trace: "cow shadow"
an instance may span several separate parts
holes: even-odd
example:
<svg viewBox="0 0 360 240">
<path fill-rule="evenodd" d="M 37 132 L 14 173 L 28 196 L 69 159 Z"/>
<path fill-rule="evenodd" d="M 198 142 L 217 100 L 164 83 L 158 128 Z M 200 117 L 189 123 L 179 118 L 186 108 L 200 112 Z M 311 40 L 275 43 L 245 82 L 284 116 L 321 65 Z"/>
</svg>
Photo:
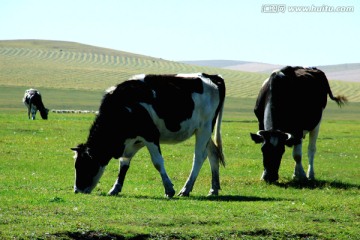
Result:
<svg viewBox="0 0 360 240">
<path fill-rule="evenodd" d="M 290 200 L 288 199 L 281 198 L 263 197 L 251 196 L 229 195 L 207 196 L 197 196 L 191 195 L 188 197 L 183 197 L 175 196 L 172 198 L 167 198 L 163 196 L 152 196 L 138 195 L 132 196 L 118 195 L 116 196 L 110 196 L 112 197 L 116 197 L 123 198 L 121 197 L 140 199 L 147 199 L 163 201 L 179 201 L 183 200 L 202 201 L 228 202 L 264 202 L 279 201 Z"/>
<path fill-rule="evenodd" d="M 320 180 L 307 180 L 303 181 L 295 180 L 289 180 L 291 181 L 284 182 L 280 182 L 272 183 L 275 185 L 279 187 L 287 189 L 287 188 L 300 189 L 343 189 L 341 190 L 355 189 L 360 190 L 360 185 L 348 183 L 343 182 L 335 180 L 334 181 Z"/>
<path fill-rule="evenodd" d="M 218 196 L 201 196 L 189 197 L 193 200 L 204 201 L 210 201 L 229 202 L 264 202 L 279 201 L 283 201 L 287 199 L 281 198 L 264 197 L 250 196 L 230 195 L 220 195 Z"/>
</svg>

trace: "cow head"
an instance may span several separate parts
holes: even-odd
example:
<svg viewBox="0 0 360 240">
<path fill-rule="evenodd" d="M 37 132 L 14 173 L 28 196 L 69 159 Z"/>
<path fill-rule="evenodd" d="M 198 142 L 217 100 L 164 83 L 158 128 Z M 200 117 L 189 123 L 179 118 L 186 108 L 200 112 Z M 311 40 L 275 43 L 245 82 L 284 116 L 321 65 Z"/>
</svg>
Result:
<svg viewBox="0 0 360 240">
<path fill-rule="evenodd" d="M 274 182 L 278 180 L 278 173 L 283 153 L 285 152 L 285 145 L 290 146 L 294 145 L 293 136 L 290 134 L 279 131 L 269 131 L 261 130 L 255 134 L 251 133 L 252 140 L 256 143 L 263 143 L 261 148 L 263 155 L 263 160 L 264 172 L 261 178 L 267 182 Z"/>
<path fill-rule="evenodd" d="M 42 119 L 47 120 L 48 119 L 48 115 L 49 109 L 45 108 L 43 109 L 45 110 L 40 111 L 40 116 L 41 114 Z"/>
<path fill-rule="evenodd" d="M 77 193 L 79 192 L 84 193 L 90 193 L 94 189 L 103 173 L 106 166 L 101 166 L 99 161 L 92 157 L 87 146 L 81 144 L 75 148 L 71 148 L 75 153 L 74 160 L 75 158 L 75 179 L 74 192 Z"/>
</svg>

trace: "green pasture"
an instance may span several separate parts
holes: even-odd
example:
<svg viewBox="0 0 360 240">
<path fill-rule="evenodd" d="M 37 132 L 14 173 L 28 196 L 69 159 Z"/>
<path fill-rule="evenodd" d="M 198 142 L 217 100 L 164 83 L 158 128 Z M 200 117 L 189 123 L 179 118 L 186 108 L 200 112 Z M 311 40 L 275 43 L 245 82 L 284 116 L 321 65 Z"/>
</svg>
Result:
<svg viewBox="0 0 360 240">
<path fill-rule="evenodd" d="M 286 151 L 280 170 L 280 180 L 278 184 L 269 185 L 259 180 L 262 170 L 260 147 L 250 140 L 249 133 L 258 130 L 251 108 L 255 99 L 228 98 L 222 129 L 223 142 L 227 165 L 221 171 L 222 190 L 219 197 L 206 198 L 211 176 L 208 162 L 204 164 L 190 198 L 175 197 L 170 200 L 165 199 L 160 176 L 152 165 L 148 152 L 144 148 L 134 158 L 121 194 L 115 198 L 105 195 L 117 177 L 118 160 L 112 160 L 100 182 L 91 195 L 73 194 L 74 165 L 70 148 L 86 140 L 89 128 L 94 118 L 94 114 L 60 114 L 50 113 L 49 120 L 28 120 L 25 108 L 19 103 L 6 108 L 3 101 L 0 106 L 0 157 L 1 161 L 0 190 L 0 238 L 9 239 L 81 239 L 88 238 L 109 239 L 113 238 L 124 239 L 138 238 L 157 239 L 234 239 L 355 239 L 359 236 L 360 204 L 359 195 L 360 191 L 359 154 L 358 147 L 360 135 L 359 104 L 351 104 L 340 110 L 331 102 L 325 114 L 318 144 L 318 152 L 315 163 L 317 181 L 303 184 L 293 182 L 291 178 L 294 164 L 290 148 Z M 181 188 L 190 172 L 194 143 L 194 138 L 177 145 L 163 145 L 162 150 L 166 163 L 166 168 L 178 192 Z M 73 103 L 75 108 L 88 108 L 87 98 L 96 105 L 98 101 L 92 100 L 93 94 L 79 91 L 77 95 L 83 99 Z M 56 105 L 54 101 L 49 99 L 48 106 Z"/>
<path fill-rule="evenodd" d="M 358 239 L 360 235 L 360 150 L 360 84 L 331 81 L 334 93 L 347 95 L 351 103 L 339 109 L 330 99 L 323 118 L 315 159 L 316 181 L 304 183 L 294 182 L 292 178 L 294 164 L 289 147 L 285 152 L 279 174 L 279 183 L 269 185 L 259 180 L 262 172 L 261 148 L 250 140 L 249 132 L 257 132 L 257 122 L 252 111 L 257 93 L 265 75 L 239 72 L 210 68 L 201 68 L 133 54 L 61 42 L 46 42 L 32 41 L 0 42 L 0 239 Z M 21 101 L 26 88 L 37 87 L 42 94 L 45 105 L 50 109 L 68 109 L 97 110 L 105 88 L 124 80 L 130 75 L 145 72 L 182 72 L 196 71 L 221 72 L 227 83 L 227 94 L 222 130 L 226 167 L 220 169 L 221 192 L 218 197 L 206 197 L 210 187 L 211 176 L 209 164 L 205 161 L 190 197 L 175 197 L 170 200 L 166 199 L 160 176 L 152 164 L 148 152 L 144 148 L 134 157 L 121 194 L 115 197 L 106 195 L 117 177 L 118 161 L 114 159 L 109 164 L 97 187 L 88 195 L 73 193 L 74 173 L 73 152 L 69 149 L 85 141 L 95 114 L 60 114 L 50 113 L 48 120 L 41 120 L 39 113 L 35 121 L 28 120 L 26 110 Z M 175 186 L 176 191 L 180 191 L 190 172 L 194 147 L 194 138 L 179 144 L 162 146 L 166 169 Z M 307 138 L 303 150 L 305 168 L 307 168 Z"/>
</svg>

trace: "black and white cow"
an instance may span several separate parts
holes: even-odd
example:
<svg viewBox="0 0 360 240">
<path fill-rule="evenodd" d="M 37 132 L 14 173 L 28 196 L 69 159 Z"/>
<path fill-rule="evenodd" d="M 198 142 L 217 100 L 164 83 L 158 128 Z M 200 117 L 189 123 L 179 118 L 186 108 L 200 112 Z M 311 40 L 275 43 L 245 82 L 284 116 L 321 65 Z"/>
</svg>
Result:
<svg viewBox="0 0 360 240">
<path fill-rule="evenodd" d="M 269 182 L 273 182 L 278 180 L 278 173 L 282 156 L 285 150 L 285 145 L 289 146 L 293 146 L 293 157 L 296 163 L 293 178 L 299 180 L 305 180 L 306 176 L 301 162 L 302 158 L 302 140 L 308 132 L 309 134 L 308 156 L 309 164 L 307 176 L 311 180 L 315 179 L 314 166 L 314 157 L 316 150 L 316 142 L 318 135 L 323 111 L 326 107 L 328 95 L 333 100 L 340 106 L 348 100 L 343 96 L 334 97 L 325 74 L 321 70 L 314 68 L 292 67 L 288 66 L 278 70 L 274 71 L 268 79 L 264 82 L 257 99 L 254 111 L 259 123 L 259 130 L 257 134 L 251 134 L 252 140 L 256 143 L 262 143 L 263 164 L 264 168 L 262 179 Z"/>
<path fill-rule="evenodd" d="M 39 110 L 42 118 L 43 119 L 48 119 L 48 114 L 49 110 L 44 106 L 41 95 L 39 91 L 35 89 L 29 89 L 27 90 L 26 90 L 23 98 L 23 102 L 27 108 L 28 110 L 28 117 L 30 120 L 30 112 L 31 114 L 31 119 L 34 120 L 38 109 Z"/>
<path fill-rule="evenodd" d="M 222 148 L 220 131 L 225 93 L 225 84 L 223 78 L 217 75 L 200 74 L 154 75 L 138 75 L 114 87 L 109 88 L 104 96 L 97 116 L 92 126 L 86 143 L 73 148 L 75 152 L 75 192 L 90 193 L 98 182 L 106 166 L 112 158 L 120 158 L 120 164 L 118 177 L 109 194 L 115 195 L 121 192 L 126 174 L 133 156 L 144 146 L 148 149 L 153 164 L 160 174 L 167 197 L 172 197 L 175 193 L 173 185 L 166 172 L 160 148 L 160 143 L 173 144 L 181 142 L 195 135 L 196 139 L 192 170 L 184 186 L 180 192 L 179 196 L 189 196 L 204 160 L 208 157 L 210 162 L 212 177 L 210 195 L 217 195 L 220 189 L 219 174 L 219 163 L 225 164 Z M 210 138 L 214 129 L 214 141 Z"/>
</svg>

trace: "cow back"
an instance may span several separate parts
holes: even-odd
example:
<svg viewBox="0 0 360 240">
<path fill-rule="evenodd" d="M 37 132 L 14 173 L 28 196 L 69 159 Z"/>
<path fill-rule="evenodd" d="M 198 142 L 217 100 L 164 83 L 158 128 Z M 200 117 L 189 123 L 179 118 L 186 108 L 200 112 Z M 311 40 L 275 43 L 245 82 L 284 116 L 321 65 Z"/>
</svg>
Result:
<svg viewBox="0 0 360 240">
<path fill-rule="evenodd" d="M 266 105 L 269 104 L 272 118 L 272 130 L 279 130 L 293 134 L 296 138 L 301 138 L 304 130 L 312 130 L 319 122 L 322 116 L 322 112 L 325 107 L 327 102 L 328 82 L 324 73 L 320 70 L 313 68 L 309 69 L 300 67 L 286 67 L 278 71 L 273 73 L 260 91 L 255 108 L 255 113 L 258 118 L 260 124 L 259 128 L 264 130 L 264 114 Z"/>
</svg>

